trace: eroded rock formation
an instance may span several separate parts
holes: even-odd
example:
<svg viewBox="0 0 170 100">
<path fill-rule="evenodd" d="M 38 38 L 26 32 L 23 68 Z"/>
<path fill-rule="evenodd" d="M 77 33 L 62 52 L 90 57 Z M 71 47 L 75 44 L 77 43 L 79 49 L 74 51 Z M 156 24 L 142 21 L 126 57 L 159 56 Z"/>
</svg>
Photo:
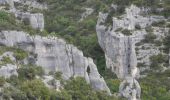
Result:
<svg viewBox="0 0 170 100">
<path fill-rule="evenodd" d="M 166 20 L 164 17 L 160 16 L 147 16 L 147 13 L 149 9 L 145 8 L 139 8 L 133 5 L 130 6 L 125 9 L 125 14 L 122 15 L 117 18 L 118 17 L 112 17 L 110 21 L 113 21 L 112 25 L 108 25 L 108 21 L 109 13 L 99 13 L 99 16 L 96 28 L 98 39 L 98 41 L 101 47 L 105 53 L 106 63 L 107 68 L 111 69 L 118 77 L 119 78 L 125 80 L 121 83 L 120 88 L 120 95 L 125 97 L 129 99 L 130 100 L 139 100 L 140 98 L 140 93 L 141 89 L 138 82 L 136 80 L 139 76 L 139 70 L 137 67 L 137 63 L 141 63 L 147 66 L 140 69 L 141 70 L 143 71 L 149 67 L 150 63 L 150 57 L 157 54 L 161 52 L 159 48 L 150 43 L 140 43 L 143 39 L 145 39 L 145 35 L 148 34 L 146 29 L 150 26 L 155 22 L 165 21 Z M 153 28 L 153 33 L 156 37 L 156 39 L 161 40 L 162 37 L 164 37 L 164 32 L 165 34 L 167 30 L 163 32 L 161 30 L 163 29 L 157 28 Z M 116 9 L 117 5 L 112 5 L 112 9 Z M 137 46 L 136 47 L 136 42 L 141 44 Z M 149 49 L 144 49 L 142 48 L 146 48 L 149 47 Z M 137 47 L 138 51 L 135 50 Z"/>
<path fill-rule="evenodd" d="M 129 99 L 130 100 L 139 100 L 140 98 L 140 93 L 141 89 L 138 82 L 137 83 L 136 79 L 139 75 L 139 71 L 137 67 L 137 59 L 135 49 L 135 40 L 133 36 L 126 36 L 120 32 L 119 33 L 115 31 L 117 29 L 121 27 L 121 28 L 130 29 L 134 29 L 135 21 L 134 21 L 130 19 L 125 19 L 119 20 L 115 18 L 113 18 L 113 26 L 111 27 L 107 27 L 103 25 L 106 19 L 108 14 L 104 14 L 100 13 L 98 21 L 96 28 L 98 39 L 100 45 L 104 51 L 105 52 L 106 64 L 107 68 L 110 68 L 118 77 L 119 78 L 125 80 L 121 83 L 120 88 L 120 95 L 125 97 Z M 134 12 L 132 11 L 132 13 L 128 13 L 127 16 L 129 18 L 133 18 L 130 16 L 132 16 Z M 133 10 L 133 6 L 132 5 L 132 9 L 126 9 L 127 13 L 130 10 L 130 11 Z M 135 88 L 133 88 L 133 86 L 138 86 Z M 138 13 L 138 10 L 134 10 L 137 11 Z"/>
<path fill-rule="evenodd" d="M 110 93 L 109 89 L 106 84 L 103 78 L 99 74 L 96 66 L 91 58 L 84 57 L 82 51 L 78 50 L 76 47 L 70 44 L 67 44 L 64 40 L 54 37 L 31 36 L 25 33 L 26 32 L 10 31 L 2 31 L 1 33 L 0 31 L 0 36 L 3 38 L 0 38 L 0 44 L 2 44 L 9 47 L 13 47 L 14 46 L 24 50 L 33 54 L 29 56 L 24 62 L 25 64 L 29 64 L 29 63 L 38 65 L 43 67 L 45 70 L 47 74 L 51 71 L 58 72 L 62 72 L 62 77 L 67 80 L 71 77 L 78 77 L 76 76 L 84 77 L 89 84 L 91 84 L 92 87 L 97 90 L 102 90 L 106 91 Z M 87 69 L 91 69 L 88 72 Z"/>
</svg>

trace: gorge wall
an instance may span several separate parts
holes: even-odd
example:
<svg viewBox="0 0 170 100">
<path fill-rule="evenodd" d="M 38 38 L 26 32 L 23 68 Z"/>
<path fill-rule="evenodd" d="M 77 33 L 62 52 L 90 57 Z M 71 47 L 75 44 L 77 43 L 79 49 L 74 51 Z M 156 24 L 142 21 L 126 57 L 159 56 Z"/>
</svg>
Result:
<svg viewBox="0 0 170 100">
<path fill-rule="evenodd" d="M 146 27 L 148 27 L 154 22 L 158 22 L 162 20 L 165 20 L 165 18 L 161 16 L 143 16 L 142 14 L 146 13 L 148 9 L 146 8 L 139 8 L 133 5 L 130 6 L 125 9 L 125 14 L 122 15 L 118 17 L 111 17 L 112 21 L 112 25 L 107 23 L 108 19 L 112 14 L 111 13 L 110 15 L 111 11 L 108 11 L 108 13 L 101 13 L 100 11 L 98 21 L 96 27 L 97 34 L 98 38 L 98 41 L 101 47 L 105 53 L 106 64 L 107 68 L 112 70 L 117 76 L 119 78 L 123 80 L 124 80 L 121 84 L 119 89 L 120 95 L 125 97 L 129 99 L 130 100 L 140 100 L 140 96 L 141 90 L 140 86 L 136 79 L 140 78 L 140 72 L 138 66 L 137 68 L 137 64 L 141 62 L 147 64 L 145 65 L 150 65 L 149 57 L 156 54 L 160 53 L 161 52 L 157 49 L 142 50 L 141 48 L 139 52 L 135 51 L 137 47 L 136 44 L 141 42 L 145 37 L 146 33 L 147 35 Z M 142 51 L 149 52 L 151 53 L 149 54 L 145 53 Z M 114 5 L 112 9 L 116 9 Z M 154 48 L 154 45 L 149 47 Z M 141 29 L 136 29 L 139 27 Z M 159 33 L 158 36 L 156 37 L 159 37 Z M 143 57 L 140 56 L 143 55 Z M 144 44 L 145 45 L 148 43 Z M 153 50 L 155 51 L 150 51 Z"/>
<path fill-rule="evenodd" d="M 35 64 L 39 66 L 42 66 L 46 73 L 47 74 L 52 71 L 53 72 L 62 72 L 62 75 L 63 79 L 67 80 L 71 77 L 75 77 L 79 76 L 80 77 L 84 77 L 89 84 L 91 84 L 94 89 L 108 91 L 106 92 L 110 93 L 110 91 L 105 82 L 102 76 L 99 74 L 96 66 L 91 58 L 84 57 L 82 51 L 79 50 L 74 46 L 70 44 L 67 44 L 64 40 L 53 37 L 30 36 L 25 32 L 13 31 L 2 31 L 0 34 L 1 38 L 0 39 L 0 44 L 3 45 L 10 47 L 16 47 L 24 50 L 31 53 L 28 58 L 24 60 L 23 64 Z M 8 75 L 8 73 L 7 73 L 3 75 Z M 89 69 L 89 71 L 86 70 Z"/>
</svg>

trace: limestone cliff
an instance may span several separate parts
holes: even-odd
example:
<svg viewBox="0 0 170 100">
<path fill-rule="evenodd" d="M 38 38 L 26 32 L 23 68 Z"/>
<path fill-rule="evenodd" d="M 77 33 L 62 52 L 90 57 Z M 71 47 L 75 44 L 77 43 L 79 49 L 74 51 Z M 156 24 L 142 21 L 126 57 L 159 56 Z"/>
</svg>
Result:
<svg viewBox="0 0 170 100">
<path fill-rule="evenodd" d="M 164 17 L 160 16 L 142 16 L 149 10 L 146 8 L 139 8 L 133 5 L 130 6 L 125 9 L 125 14 L 122 15 L 118 17 L 120 18 L 114 17 L 112 17 L 112 24 L 108 26 L 109 25 L 105 22 L 108 20 L 109 13 L 99 13 L 99 16 L 96 28 L 98 39 L 98 41 L 101 47 L 105 53 L 106 64 L 107 68 L 111 69 L 118 77 L 119 78 L 125 80 L 121 83 L 120 88 L 120 95 L 125 97 L 129 99 L 130 100 L 139 100 L 140 98 L 140 93 L 141 89 L 138 82 L 135 80 L 140 77 L 139 76 L 139 70 L 137 67 L 137 63 L 141 62 L 147 64 L 145 65 L 150 65 L 149 57 L 156 54 L 160 53 L 159 49 L 154 49 L 156 48 L 152 45 L 148 43 L 149 44 L 146 43 L 141 46 L 145 47 L 145 45 L 150 45 L 150 49 L 144 50 L 140 48 L 138 52 L 135 49 L 137 48 L 136 44 L 140 42 L 144 39 L 146 34 L 147 34 L 146 27 L 149 27 L 152 23 L 166 20 Z M 158 33 L 159 31 L 154 31 L 154 33 L 159 40 L 160 40 L 162 36 Z M 136 59 L 141 57 L 142 54 L 142 59 Z M 113 9 L 117 9 L 115 7 L 114 5 Z M 159 28 L 155 28 L 157 29 L 159 30 Z M 143 51 L 145 51 L 145 53 L 143 53 Z M 133 86 L 134 84 L 135 88 Z M 135 53 L 137 52 L 138 54 Z"/>
<path fill-rule="evenodd" d="M 92 87 L 97 90 L 102 90 L 106 91 L 110 93 L 109 89 L 106 84 L 102 76 L 99 74 L 96 66 L 91 58 L 84 57 L 82 51 L 78 50 L 74 45 L 68 44 L 63 40 L 55 37 L 47 37 L 35 36 L 31 36 L 25 33 L 26 32 L 10 31 L 2 31 L 0 34 L 1 38 L 0 39 L 0 44 L 3 45 L 10 47 L 17 47 L 31 53 L 32 54 L 37 55 L 35 56 L 30 55 L 27 59 L 24 60 L 24 64 L 35 64 L 43 67 L 47 75 L 50 71 L 57 72 L 62 72 L 62 77 L 67 80 L 71 77 L 78 77 L 76 76 L 84 77 L 89 84 L 91 84 Z M 86 70 L 89 69 L 89 71 Z"/>
</svg>

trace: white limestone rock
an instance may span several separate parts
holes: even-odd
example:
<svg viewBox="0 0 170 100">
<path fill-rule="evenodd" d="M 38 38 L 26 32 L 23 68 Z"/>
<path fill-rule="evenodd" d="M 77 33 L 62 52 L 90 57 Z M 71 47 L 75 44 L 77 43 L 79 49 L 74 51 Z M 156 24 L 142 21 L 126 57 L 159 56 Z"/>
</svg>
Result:
<svg viewBox="0 0 170 100">
<path fill-rule="evenodd" d="M 111 69 L 117 76 L 125 81 L 129 81 L 128 84 L 129 83 L 133 84 L 137 84 L 136 78 L 139 78 L 139 70 L 137 67 L 137 63 L 145 63 L 148 65 L 150 64 L 149 59 L 150 56 L 157 54 L 160 52 L 159 48 L 154 48 L 155 46 L 148 45 L 152 48 L 145 50 L 142 49 L 143 45 L 142 46 L 138 52 L 138 54 L 136 54 L 136 52 L 135 48 L 136 48 L 135 44 L 141 42 L 145 37 L 147 33 L 145 29 L 145 28 L 149 26 L 154 22 L 165 20 L 165 18 L 161 16 L 144 16 L 141 14 L 146 14 L 146 12 L 150 10 L 146 8 L 139 8 L 134 5 L 130 5 L 132 6 L 126 8 L 125 10 L 125 14 L 121 15 L 119 18 L 115 17 L 112 18 L 113 24 L 109 26 L 104 26 L 105 22 L 107 19 L 108 13 L 99 13 L 99 16 L 96 28 L 98 39 L 98 41 L 101 47 L 105 53 L 106 63 L 107 68 Z M 140 85 L 137 89 L 132 89 L 129 84 L 126 89 L 122 91 L 120 87 L 120 94 L 130 100 L 138 100 L 140 96 L 140 92 L 137 93 L 137 91 L 140 91 Z M 128 36 L 125 36 L 121 31 L 117 31 L 118 29 L 122 29 L 122 30 L 126 29 L 132 32 L 132 35 Z M 165 36 L 163 34 L 159 34 L 161 30 L 157 29 L 159 30 L 154 30 L 154 34 L 156 35 L 158 40 Z M 137 24 L 140 28 L 140 31 L 139 29 L 137 30 L 136 28 Z M 117 6 L 113 6 L 114 9 Z M 131 79 L 136 81 L 130 81 L 131 80 Z M 131 92 L 127 92 L 128 91 L 132 91 Z M 122 84 L 124 84 L 123 81 Z M 122 92 L 125 91 L 127 91 L 126 92 Z"/>
<path fill-rule="evenodd" d="M 128 100 L 140 100 L 141 89 L 139 84 L 134 78 L 130 77 L 126 77 L 126 79 L 121 83 L 119 88 L 120 96 L 122 96 L 128 98 Z"/>
<path fill-rule="evenodd" d="M 24 32 L 12 31 L 2 31 L 1 33 L 0 31 L 0 36 L 2 36 L 5 38 L 0 38 L 0 44 L 6 45 L 7 46 L 12 47 L 14 46 L 37 55 L 36 57 L 30 59 L 33 59 L 36 65 L 41 66 L 46 70 L 44 71 L 48 74 L 51 71 L 58 72 L 62 72 L 62 77 L 67 80 L 68 79 L 71 77 L 75 77 L 80 76 L 85 78 L 87 82 L 87 83 L 91 84 L 92 87 L 97 90 L 102 90 L 107 91 L 110 95 L 110 91 L 106 84 L 104 80 L 100 75 L 97 70 L 97 68 L 92 59 L 84 57 L 82 51 L 78 50 L 75 46 L 68 44 L 63 40 L 55 37 L 49 37 L 31 36 L 29 35 Z M 90 73 L 87 72 L 87 68 L 91 69 L 90 70 Z M 29 63 L 29 61 L 26 62 Z"/>
<path fill-rule="evenodd" d="M 63 88 L 60 82 L 60 80 L 53 79 L 55 78 L 52 76 L 43 76 L 43 81 L 46 86 L 51 89 L 57 89 L 55 90 L 59 91 Z"/>
<path fill-rule="evenodd" d="M 111 69 L 117 76 L 119 78 L 125 80 L 121 83 L 120 88 L 120 96 L 123 96 L 129 99 L 130 100 L 139 100 L 140 98 L 140 92 L 136 92 L 141 90 L 139 84 L 137 88 L 132 88 L 130 84 L 128 84 L 126 87 L 124 83 L 126 80 L 127 82 L 133 84 L 137 84 L 137 81 L 134 79 L 139 77 L 139 70 L 137 67 L 137 60 L 135 48 L 136 39 L 134 35 L 130 36 L 126 36 L 120 32 L 115 31 L 119 28 L 131 30 L 133 30 L 135 29 L 135 25 L 138 24 L 142 27 L 146 27 L 146 23 L 144 22 L 148 22 L 149 19 L 139 16 L 138 16 L 141 10 L 135 6 L 133 4 L 130 8 L 126 8 L 126 14 L 121 16 L 123 18 L 119 19 L 113 16 L 113 25 L 108 27 L 104 26 L 104 24 L 108 14 L 99 14 L 99 18 L 96 27 L 97 34 L 99 43 L 101 47 L 105 53 L 106 63 L 107 68 Z M 126 88 L 125 90 L 121 87 L 125 87 Z M 135 80 L 136 81 L 131 81 L 131 80 Z"/>
<path fill-rule="evenodd" d="M 15 0 L 0 0 L 0 4 L 4 4 L 2 5 L 8 4 L 10 7 L 10 9 L 14 9 L 14 2 L 13 1 Z"/>
<path fill-rule="evenodd" d="M 85 8 L 85 12 L 81 15 L 81 17 L 80 21 L 84 21 L 83 20 L 94 12 L 94 9 L 90 8 Z"/>
<path fill-rule="evenodd" d="M 44 18 L 43 14 L 39 13 L 34 13 L 34 14 L 27 12 L 26 13 L 17 11 L 13 13 L 15 14 L 15 16 L 20 19 L 24 21 L 30 21 L 28 23 L 33 27 L 31 28 L 38 29 L 41 31 L 45 30 L 44 29 Z"/>
<path fill-rule="evenodd" d="M 33 27 L 31 28 L 38 29 L 41 31 L 45 30 L 44 29 L 44 17 L 42 13 L 35 13 L 25 12 L 21 12 L 17 9 L 15 8 L 14 3 L 15 2 L 27 2 L 25 3 L 30 2 L 32 1 L 24 1 L 20 0 L 22 1 L 18 0 L 1 0 L 0 3 L 1 4 L 9 4 L 10 6 L 10 12 L 14 14 L 15 14 L 15 16 L 23 21 L 29 21 L 29 24 Z M 34 4 L 36 5 L 31 5 L 33 6 L 42 8 L 39 3 Z M 34 2 L 36 2 L 35 0 Z"/>
<path fill-rule="evenodd" d="M 3 64 L 5 65 L 0 65 L 0 76 L 2 76 L 6 78 L 8 78 L 13 75 L 17 75 L 16 76 L 18 75 L 17 70 L 17 65 L 13 64 Z M 7 52 L 3 53 L 0 57 L 0 63 L 4 57 L 9 57 L 11 61 L 15 62 L 16 61 L 15 57 L 14 57 L 12 52 Z"/>
<path fill-rule="evenodd" d="M 135 78 L 137 74 L 138 72 L 138 70 L 136 69 L 137 61 L 136 56 L 134 42 L 135 44 L 133 37 L 131 36 L 118 35 L 113 31 L 106 31 L 105 33 L 105 28 L 101 26 L 97 26 L 97 31 L 98 39 L 99 43 L 103 49 L 105 53 L 106 63 L 107 68 L 110 68 L 118 77 L 119 78 L 123 79 L 126 75 L 133 75 Z M 137 72 L 136 71 L 135 76 L 133 70 L 135 69 Z"/>
<path fill-rule="evenodd" d="M 2 76 L 6 78 L 8 78 L 13 75 L 19 76 L 18 75 L 17 70 L 17 66 L 15 65 L 10 64 L 6 64 L 6 65 L 0 67 L 0 76 Z"/>
</svg>

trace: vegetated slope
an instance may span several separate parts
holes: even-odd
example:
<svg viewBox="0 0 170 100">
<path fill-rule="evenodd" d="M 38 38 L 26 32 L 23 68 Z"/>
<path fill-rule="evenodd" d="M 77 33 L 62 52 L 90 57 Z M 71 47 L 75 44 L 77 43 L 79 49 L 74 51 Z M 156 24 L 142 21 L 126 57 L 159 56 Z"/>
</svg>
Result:
<svg viewBox="0 0 170 100">
<path fill-rule="evenodd" d="M 16 9 L 22 10 L 20 14 L 21 19 L 13 16 L 13 13 L 16 14 L 17 12 L 10 12 L 9 9 L 2 9 L 1 14 L 1 21 L 4 23 L 0 23 L 2 25 L 1 34 L 1 52 L 0 61 L 1 65 L 0 66 L 1 75 L 6 77 L 0 77 L 1 88 L 0 99 L 9 100 L 7 99 L 22 100 L 31 100 L 29 99 L 36 100 L 38 99 L 43 100 L 52 100 L 61 99 L 68 100 L 75 99 L 88 100 L 86 99 L 97 100 L 103 99 L 110 100 L 114 100 L 112 99 L 118 100 L 113 96 L 109 95 L 104 91 L 94 91 L 94 87 L 92 90 L 91 83 L 91 79 L 89 83 L 88 81 L 81 77 L 71 78 L 67 81 L 62 79 L 63 75 L 68 73 L 55 72 L 55 70 L 48 73 L 43 73 L 48 71 L 43 69 L 42 70 L 42 66 L 38 66 L 34 63 L 39 59 L 33 59 L 39 56 L 34 52 L 29 52 L 30 49 L 35 47 L 35 44 L 29 40 L 36 41 L 35 37 L 37 37 L 41 40 L 36 42 L 39 44 L 42 39 L 46 39 L 41 43 L 46 46 L 43 51 L 42 46 L 41 47 L 40 52 L 47 52 L 52 45 L 50 39 L 55 39 L 51 37 L 49 40 L 47 37 L 34 36 L 30 36 L 22 31 L 26 31 L 32 35 L 48 35 L 48 32 L 40 32 L 39 29 L 33 29 L 30 25 L 30 16 L 34 18 L 35 16 L 27 12 L 27 6 L 25 9 L 26 13 L 22 11 L 24 9 L 19 9 L 22 5 L 20 5 L 24 2 L 18 3 L 20 7 Z M 73 71 L 73 75 L 78 76 L 80 76 L 80 74 L 87 76 L 87 72 L 82 72 L 85 68 L 83 66 L 87 66 L 87 58 L 84 57 L 81 51 L 73 51 L 78 49 L 72 45 L 61 45 L 63 43 L 65 44 L 64 40 L 58 39 L 55 40 L 59 42 L 53 45 L 59 44 L 61 47 L 56 49 L 60 49 L 65 47 L 67 48 L 66 52 L 70 54 L 65 55 L 72 58 L 68 59 L 71 64 L 76 66 L 76 62 L 70 62 L 77 59 L 81 60 L 77 65 L 78 69 L 73 69 L 77 71 L 77 75 Z M 51 59 L 56 55 L 51 55 L 47 53 L 47 58 Z M 94 80 L 92 82 L 99 81 L 96 77 L 90 77 Z M 22 17 L 24 17 L 28 15 L 28 19 L 25 21 Z M 88 72 L 88 74 L 93 75 L 98 73 L 94 73 Z M 91 72 L 97 71 L 96 67 L 93 66 L 94 71 Z M 103 79 L 99 74 L 98 75 L 99 78 Z M 75 59 L 72 54 L 73 52 L 75 55 Z M 62 65 L 63 64 L 67 63 L 61 61 Z M 61 55 L 62 60 L 63 55 L 60 51 Z M 13 26 L 11 29 L 8 25 Z M 51 68 L 51 64 L 47 67 Z M 28 51 L 26 53 L 26 47 Z M 90 66 L 95 64 L 92 63 Z M 35 48 L 38 50 L 40 48 Z M 58 53 L 57 57 L 60 55 Z M 58 67 L 57 65 L 53 67 Z M 81 67 L 80 64 L 83 64 Z M 11 10 L 15 10 L 14 8 Z M 98 83 L 95 85 L 99 85 Z M 70 53 L 69 52 L 68 52 L 70 49 Z M 48 66 L 43 65 L 46 67 Z M 42 61 L 45 62 L 47 61 Z M 49 63 L 50 64 L 53 62 Z M 66 66 L 62 67 L 63 68 Z"/>
<path fill-rule="evenodd" d="M 117 90 L 118 85 L 114 86 L 116 85 L 117 81 L 119 85 L 119 80 L 115 79 L 115 80 L 110 79 L 114 77 L 114 75 L 108 73 L 105 66 L 104 54 L 100 48 L 97 42 L 96 35 L 96 33 L 94 29 L 98 15 L 99 12 L 106 12 L 110 11 L 106 24 L 108 25 L 112 24 L 112 16 L 117 16 L 118 18 L 123 14 L 124 14 L 125 7 L 130 6 L 128 5 L 134 4 L 142 8 L 148 8 L 148 12 L 144 14 L 148 15 L 146 16 L 153 15 L 158 15 L 163 16 L 167 19 L 168 22 L 160 24 L 159 23 L 155 25 L 154 24 L 150 27 L 158 27 L 169 28 L 170 5 L 170 1 L 168 0 L 113 0 L 104 0 L 106 1 L 98 0 L 91 0 L 73 1 L 75 0 L 62 2 L 56 0 L 56 1 L 52 0 L 54 1 L 46 1 L 53 6 L 48 7 L 52 10 L 48 11 L 47 12 L 47 21 L 51 19 L 52 20 L 51 15 L 55 20 L 56 21 L 49 21 L 46 26 L 46 30 L 53 32 L 58 35 L 62 37 L 76 45 L 81 49 L 88 55 L 93 57 L 96 61 L 99 70 L 101 74 L 103 74 L 105 78 L 109 78 L 108 83 L 114 93 L 115 89 L 117 93 L 118 92 L 118 88 Z M 160 73 L 155 71 L 155 67 L 159 69 L 161 64 L 163 63 L 167 66 L 168 63 L 167 56 L 162 56 L 159 59 L 160 55 L 156 55 L 152 57 L 151 58 L 151 67 L 150 65 L 152 73 L 147 71 L 145 72 L 150 74 L 145 78 L 141 78 L 140 82 L 142 86 L 142 99 L 146 100 L 149 98 L 157 100 L 161 99 L 166 100 L 165 98 L 170 98 L 168 97 L 169 93 L 169 89 L 167 88 L 166 81 L 168 81 L 168 76 L 163 73 L 169 73 L 169 71 L 164 72 Z M 163 52 L 165 49 L 165 54 L 167 55 L 169 52 L 169 33 L 167 33 L 164 40 L 159 42 L 153 37 L 156 37 L 152 34 L 149 34 L 145 36 L 145 42 L 158 45 L 165 44 L 163 48 L 162 47 Z M 154 76 L 157 74 L 161 74 L 160 78 L 164 78 L 161 82 L 160 84 L 154 85 L 164 90 L 164 92 L 159 94 L 160 90 L 151 86 L 150 82 L 153 80 L 157 82 L 157 80 L 159 84 L 159 77 Z M 81 18 L 81 14 L 86 11 L 85 10 L 84 8 L 90 8 L 94 9 L 94 12 L 90 15 L 86 17 L 83 21 L 79 21 Z M 117 10 L 109 10 L 112 8 L 110 8 L 112 3 L 118 6 Z M 142 66 L 145 67 L 145 65 L 139 63 L 138 66 Z M 150 28 L 148 27 L 147 32 L 153 33 L 149 30 Z M 153 95 L 156 91 L 159 95 Z M 153 76 L 151 81 L 149 79 L 152 75 Z M 60 7 L 56 7 L 55 5 L 60 5 Z M 57 28 L 51 26 L 55 26 L 59 28 Z M 144 80 L 146 79 L 147 81 Z"/>
<path fill-rule="evenodd" d="M 164 15 L 167 19 L 169 16 L 170 7 L 169 0 L 162 0 L 164 3 L 159 3 L 160 0 L 37 0 L 40 2 L 47 2 L 49 9 L 44 12 L 46 21 L 45 23 L 45 27 L 46 32 L 44 32 L 45 35 L 48 34 L 59 36 L 66 39 L 69 42 L 74 44 L 80 48 L 87 56 L 93 57 L 96 61 L 99 70 L 102 75 L 108 80 L 108 84 L 113 93 L 118 92 L 118 87 L 121 80 L 115 79 L 115 75 L 114 75 L 108 71 L 105 66 L 105 61 L 104 54 L 98 44 L 96 34 L 95 28 L 98 14 L 101 11 L 105 12 L 109 10 L 112 3 L 113 2 L 118 5 L 118 10 L 112 12 L 108 21 L 108 25 L 112 23 L 111 19 L 113 15 L 118 16 L 123 15 L 125 7 L 133 3 L 141 7 L 151 7 L 149 14 Z M 41 96 L 45 98 L 50 98 L 47 96 L 54 96 L 54 99 L 57 94 L 58 98 L 64 98 L 69 100 L 71 96 L 76 96 L 83 95 L 78 93 L 82 93 L 84 95 L 76 98 L 82 98 L 86 99 L 87 93 L 88 92 L 91 98 L 93 96 L 92 100 L 96 97 L 96 99 L 100 99 L 105 100 L 104 99 L 108 100 L 109 97 L 107 97 L 103 94 L 93 92 L 86 84 L 82 84 L 84 83 L 82 79 L 74 79 L 70 82 L 70 86 L 66 86 L 67 91 L 63 90 L 61 93 L 52 94 L 48 89 L 40 89 L 45 87 L 38 81 L 40 80 L 36 80 L 32 77 L 30 82 L 27 82 L 28 78 L 27 77 L 34 76 L 34 72 L 38 72 L 30 68 L 30 72 L 25 71 L 24 74 L 26 78 L 23 83 L 20 83 L 20 79 L 15 78 L 11 78 L 12 82 L 18 87 L 22 86 L 20 91 L 15 92 L 7 87 L 5 95 L 7 99 L 9 94 L 16 98 L 19 96 L 19 98 L 25 98 L 26 94 L 28 93 L 31 99 L 32 98 Z M 142 100 L 167 100 L 170 98 L 169 89 L 168 83 L 169 71 L 163 72 L 164 73 L 156 72 L 153 69 L 153 72 L 145 78 L 141 79 L 140 84 L 141 82 L 142 88 Z M 11 28 L 12 29 L 16 29 L 18 28 L 25 29 L 25 28 L 20 27 L 25 25 L 18 26 L 14 24 L 16 24 L 13 19 L 13 16 L 5 17 L 9 13 L 3 14 L 3 11 L 0 16 L 4 23 L 0 25 L 3 30 Z M 86 11 L 85 8 L 91 8 L 94 10 L 93 13 L 86 17 L 84 20 L 80 21 L 82 13 Z M 169 45 L 169 33 L 162 43 L 165 44 L 166 53 L 168 53 Z M 166 61 L 158 61 L 163 58 L 153 57 L 153 65 L 156 61 L 160 64 Z M 30 28 L 26 28 L 30 33 L 34 34 L 41 33 L 34 30 Z M 71 91 L 76 88 L 75 86 L 80 86 L 75 94 Z M 154 11 L 157 8 L 163 8 L 163 11 L 159 12 Z M 147 40 L 153 40 L 151 36 L 147 36 Z M 8 62 L 10 62 L 8 58 L 6 58 L 2 61 Z M 81 86 L 85 86 L 85 90 L 81 91 Z M 32 87 L 37 85 L 38 83 L 40 87 Z M 23 77 L 22 74 L 19 73 L 19 76 Z M 153 86 L 153 83 L 159 83 L 157 84 Z M 4 83 L 3 77 L 1 82 Z M 33 90 L 40 92 L 41 93 L 37 93 Z M 51 94 L 45 94 L 49 92 Z M 74 88 L 70 87 L 73 85 Z M 7 27 L 10 25 L 12 27 Z"/>
</svg>

